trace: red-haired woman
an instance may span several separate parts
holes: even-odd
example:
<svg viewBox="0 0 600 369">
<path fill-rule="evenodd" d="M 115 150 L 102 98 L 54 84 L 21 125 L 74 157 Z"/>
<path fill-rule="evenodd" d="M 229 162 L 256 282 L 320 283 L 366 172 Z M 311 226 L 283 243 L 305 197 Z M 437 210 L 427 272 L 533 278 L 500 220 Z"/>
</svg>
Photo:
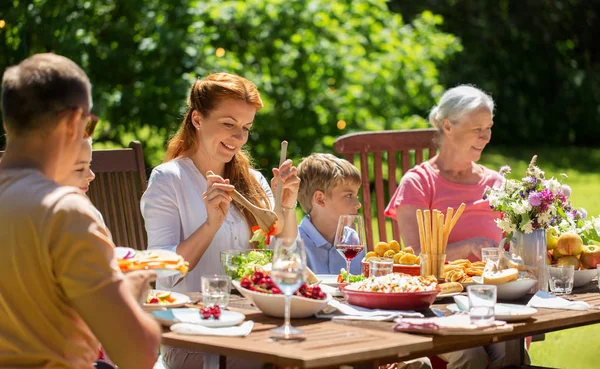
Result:
<svg viewBox="0 0 600 369">
<path fill-rule="evenodd" d="M 278 176 L 282 181 L 282 209 L 275 227 L 275 236 L 296 238 L 297 234 L 297 222 L 295 210 L 300 180 L 290 159 L 277 168 L 273 169 L 274 176 L 271 187 L 261 173 L 251 168 L 250 156 L 243 149 L 253 125 L 255 115 L 263 106 L 258 90 L 253 83 L 239 76 L 225 73 L 216 73 L 194 82 L 189 95 L 185 116 L 178 131 L 169 142 L 165 161 L 153 170 L 147 190 L 142 198 L 141 207 L 148 235 L 148 248 L 174 250 L 189 262 L 190 270 L 181 282 L 178 277 L 162 278 L 157 281 L 157 288 L 183 292 L 200 292 L 201 275 L 223 274 L 219 252 L 229 249 L 248 249 L 250 245 L 251 228 L 257 224 L 253 216 L 246 210 L 231 201 L 230 193 L 235 189 L 256 205 L 263 208 L 274 208 L 273 188 L 278 184 Z M 163 360 L 169 369 L 202 368 L 202 354 L 185 350 L 162 347 Z M 206 175 L 211 170 L 215 175 Z"/>
</svg>

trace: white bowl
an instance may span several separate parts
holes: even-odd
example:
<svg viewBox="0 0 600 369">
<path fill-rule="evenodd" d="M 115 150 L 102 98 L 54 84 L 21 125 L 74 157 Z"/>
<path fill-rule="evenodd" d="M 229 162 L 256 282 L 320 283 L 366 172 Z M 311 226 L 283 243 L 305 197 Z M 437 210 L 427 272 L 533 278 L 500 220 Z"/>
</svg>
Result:
<svg viewBox="0 0 600 369">
<path fill-rule="evenodd" d="M 284 317 L 285 303 L 284 295 L 280 294 L 269 294 L 248 290 L 241 287 L 240 282 L 236 281 L 232 281 L 233 286 L 245 297 L 253 302 L 254 305 L 266 315 L 280 318 Z M 290 318 L 306 318 L 315 315 L 327 305 L 331 298 L 330 294 L 326 292 L 326 298 L 322 300 L 311 299 L 298 296 L 292 296 L 290 307 Z"/>
<path fill-rule="evenodd" d="M 574 273 L 574 278 L 573 287 L 581 287 L 587 284 L 592 281 L 597 274 L 597 270 L 595 269 L 585 269 L 583 270 L 575 270 Z"/>
<path fill-rule="evenodd" d="M 503 284 L 497 285 L 497 296 L 498 300 L 515 300 L 525 296 L 538 281 L 535 279 L 518 279 L 520 280 L 513 281 Z M 476 276 L 472 278 L 476 283 L 483 284 L 482 276 Z"/>
</svg>

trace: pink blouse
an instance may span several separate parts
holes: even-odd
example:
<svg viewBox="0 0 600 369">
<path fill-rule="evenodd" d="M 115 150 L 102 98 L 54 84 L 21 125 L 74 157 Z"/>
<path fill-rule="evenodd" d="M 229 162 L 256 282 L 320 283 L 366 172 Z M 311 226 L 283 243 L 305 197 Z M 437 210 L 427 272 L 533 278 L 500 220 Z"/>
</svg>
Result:
<svg viewBox="0 0 600 369">
<path fill-rule="evenodd" d="M 449 236 L 449 244 L 467 239 L 481 237 L 490 239 L 498 243 L 502 238 L 502 233 L 495 223 L 495 219 L 500 218 L 500 213 L 492 211 L 488 202 L 482 199 L 483 193 L 487 186 L 494 187 L 501 185 L 503 177 L 497 172 L 484 167 L 484 174 L 480 182 L 474 185 L 459 184 L 448 181 L 438 174 L 429 162 L 425 162 L 410 170 L 404 175 L 397 189 L 385 211 L 385 215 L 396 219 L 396 208 L 401 205 L 410 205 L 425 209 L 436 209 L 445 214 L 448 207 L 453 207 L 455 212 L 463 201 L 466 205 L 465 210 Z"/>
</svg>

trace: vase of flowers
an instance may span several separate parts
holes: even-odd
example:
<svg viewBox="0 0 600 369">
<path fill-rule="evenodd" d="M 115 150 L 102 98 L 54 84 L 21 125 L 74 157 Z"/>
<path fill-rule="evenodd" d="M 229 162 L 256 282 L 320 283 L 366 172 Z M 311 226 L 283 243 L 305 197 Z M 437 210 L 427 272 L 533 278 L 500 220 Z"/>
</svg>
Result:
<svg viewBox="0 0 600 369">
<path fill-rule="evenodd" d="M 500 169 L 500 173 L 504 178 L 502 186 L 495 188 L 487 188 L 483 198 L 488 200 L 491 208 L 502 213 L 502 217 L 496 221 L 497 225 L 506 235 L 506 240 L 510 242 L 510 252 L 522 258 L 524 262 L 538 277 L 538 289 L 547 290 L 546 270 L 546 239 L 545 230 L 550 227 L 559 225 L 566 216 L 566 212 L 572 212 L 569 198 L 572 190 L 566 185 L 554 178 L 546 179 L 543 171 L 536 166 L 536 155 L 531 160 L 525 175 L 521 180 L 507 179 L 511 167 L 505 166 Z"/>
</svg>

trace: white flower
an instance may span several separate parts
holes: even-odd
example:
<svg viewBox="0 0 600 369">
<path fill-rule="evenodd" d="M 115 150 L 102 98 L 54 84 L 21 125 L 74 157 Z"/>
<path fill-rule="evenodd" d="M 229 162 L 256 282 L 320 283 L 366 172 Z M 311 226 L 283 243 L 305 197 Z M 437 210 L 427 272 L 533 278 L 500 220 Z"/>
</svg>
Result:
<svg viewBox="0 0 600 369">
<path fill-rule="evenodd" d="M 510 194 L 518 190 L 521 186 L 519 182 L 515 180 L 509 180 L 505 182 L 505 186 L 502 187 L 502 188 L 505 192 L 506 195 Z"/>
<path fill-rule="evenodd" d="M 561 184 L 556 179 L 552 178 L 550 179 L 545 181 L 543 185 L 547 188 L 553 193 L 556 194 L 560 191 L 561 191 Z"/>
<path fill-rule="evenodd" d="M 539 167 L 535 166 L 534 167 L 530 169 L 532 169 L 532 174 L 537 178 L 543 178 L 544 174 L 544 170 L 543 172 Z"/>
<path fill-rule="evenodd" d="M 495 221 L 497 225 L 503 232 L 508 234 L 512 233 L 516 230 L 516 226 L 510 222 L 511 221 L 507 218 L 502 218 L 504 219 L 496 219 Z"/>
<path fill-rule="evenodd" d="M 547 210 L 547 214 L 548 212 L 553 218 L 557 213 L 557 209 L 555 205 L 549 205 Z"/>
<path fill-rule="evenodd" d="M 500 199 L 497 195 L 492 193 L 492 194 L 489 195 L 488 199 L 490 206 L 495 207 L 499 205 L 500 205 Z"/>
<path fill-rule="evenodd" d="M 590 221 L 584 221 L 584 222 L 578 233 L 584 233 L 589 231 L 593 229 L 594 227 Z"/>
<path fill-rule="evenodd" d="M 538 214 L 537 219 L 538 217 L 538 223 L 543 224 L 548 224 L 553 217 L 549 211 L 548 211 Z"/>
<path fill-rule="evenodd" d="M 515 214 L 519 215 L 524 214 L 531 210 L 531 206 L 528 201 L 524 200 L 520 200 L 522 201 L 517 201 L 513 203 L 511 207 L 514 209 Z"/>
<path fill-rule="evenodd" d="M 600 234 L 600 218 L 593 218 L 592 220 L 594 229 Z"/>
<path fill-rule="evenodd" d="M 532 233 L 533 231 L 533 225 L 532 221 L 528 221 L 526 224 L 521 227 L 522 231 L 526 234 Z"/>
</svg>

